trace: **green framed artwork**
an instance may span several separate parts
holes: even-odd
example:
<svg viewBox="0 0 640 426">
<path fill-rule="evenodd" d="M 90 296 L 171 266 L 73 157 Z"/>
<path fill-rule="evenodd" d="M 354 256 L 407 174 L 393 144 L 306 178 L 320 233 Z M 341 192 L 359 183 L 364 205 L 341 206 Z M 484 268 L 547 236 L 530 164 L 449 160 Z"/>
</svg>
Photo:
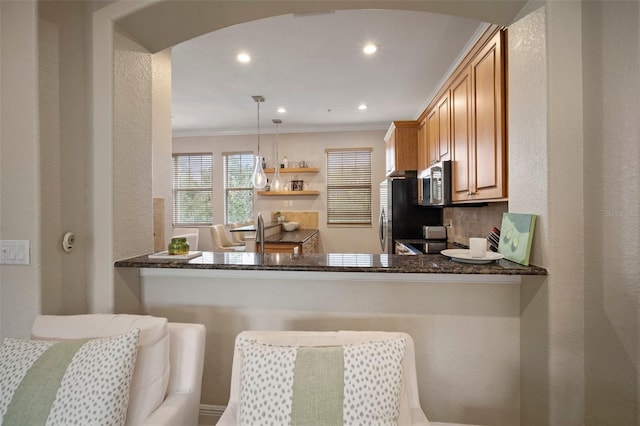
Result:
<svg viewBox="0 0 640 426">
<path fill-rule="evenodd" d="M 529 261 L 532 242 L 536 216 L 531 214 L 511 213 L 503 213 L 498 250 L 507 259 L 526 266 L 529 265 Z"/>
</svg>

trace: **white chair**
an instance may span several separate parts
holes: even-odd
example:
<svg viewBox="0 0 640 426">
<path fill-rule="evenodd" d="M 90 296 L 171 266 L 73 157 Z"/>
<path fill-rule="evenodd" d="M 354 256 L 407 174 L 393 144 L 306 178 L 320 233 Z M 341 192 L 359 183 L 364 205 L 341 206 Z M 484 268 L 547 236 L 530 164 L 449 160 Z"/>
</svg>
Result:
<svg viewBox="0 0 640 426">
<path fill-rule="evenodd" d="M 217 425 L 222 426 L 238 426 L 240 396 L 241 388 L 240 378 L 243 361 L 242 351 L 237 348 L 239 339 L 248 339 L 275 346 L 298 346 L 305 347 L 332 346 L 391 340 L 403 337 L 406 341 L 406 346 L 402 363 L 402 379 L 399 403 L 399 415 L 397 421 L 397 425 L 429 426 L 430 424 L 420 405 L 418 392 L 413 341 L 409 334 L 396 332 L 357 331 L 317 332 L 305 331 L 244 331 L 237 336 L 233 359 L 230 393 L 229 402 Z M 322 424 L 322 419 L 318 419 L 318 424 Z"/>
<path fill-rule="evenodd" d="M 245 243 L 245 236 L 246 236 L 245 232 L 231 232 L 231 236 L 232 240 L 235 245 L 244 245 Z M 245 225 L 241 222 L 238 222 L 231 224 L 230 228 L 233 230 L 233 229 L 238 228 L 243 226 Z"/>
<path fill-rule="evenodd" d="M 108 337 L 123 334 L 134 329 L 140 329 L 136 362 L 131 383 L 126 421 L 127 426 L 139 425 L 144 426 L 198 426 L 206 331 L 203 324 L 169 323 L 166 318 L 136 315 L 87 314 L 64 316 L 37 316 L 32 329 L 32 338 L 49 340 L 62 339 L 87 339 Z"/>
<path fill-rule="evenodd" d="M 236 245 L 230 241 L 223 224 L 218 224 L 211 227 L 211 232 L 213 247 L 213 251 L 231 252 L 238 251 L 245 251 L 246 247 L 243 245 Z"/>
</svg>

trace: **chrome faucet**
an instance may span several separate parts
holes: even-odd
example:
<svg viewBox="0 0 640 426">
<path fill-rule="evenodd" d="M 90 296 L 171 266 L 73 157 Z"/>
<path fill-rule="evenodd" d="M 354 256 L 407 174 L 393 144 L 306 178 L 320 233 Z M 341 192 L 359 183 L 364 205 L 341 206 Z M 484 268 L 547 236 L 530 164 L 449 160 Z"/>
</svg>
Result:
<svg viewBox="0 0 640 426">
<path fill-rule="evenodd" d="M 262 216 L 262 213 L 258 213 L 257 218 L 257 237 L 258 241 L 257 241 L 259 245 L 257 246 L 258 250 L 258 253 L 262 254 L 263 256 L 265 252 L 264 247 L 265 241 L 265 237 L 264 220 Z"/>
</svg>

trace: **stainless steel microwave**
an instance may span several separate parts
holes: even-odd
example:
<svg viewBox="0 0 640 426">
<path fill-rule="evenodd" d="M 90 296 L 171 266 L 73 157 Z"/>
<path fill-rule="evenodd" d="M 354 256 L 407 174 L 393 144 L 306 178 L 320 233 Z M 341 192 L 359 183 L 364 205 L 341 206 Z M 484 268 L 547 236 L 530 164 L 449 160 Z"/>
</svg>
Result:
<svg viewBox="0 0 640 426">
<path fill-rule="evenodd" d="M 418 182 L 418 204 L 425 206 L 443 206 L 451 204 L 451 161 L 441 161 L 420 172 Z"/>
</svg>

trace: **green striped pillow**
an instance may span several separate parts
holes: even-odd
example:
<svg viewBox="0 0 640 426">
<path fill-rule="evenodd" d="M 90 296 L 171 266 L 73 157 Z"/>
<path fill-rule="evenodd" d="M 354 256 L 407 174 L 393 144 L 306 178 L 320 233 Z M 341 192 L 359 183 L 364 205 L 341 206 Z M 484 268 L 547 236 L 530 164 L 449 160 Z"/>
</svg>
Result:
<svg viewBox="0 0 640 426">
<path fill-rule="evenodd" d="M 123 335 L 93 340 L 57 341 L 21 340 L 6 338 L 0 350 L 0 422 L 3 426 L 18 425 L 62 425 L 75 424 L 124 425 L 129 397 L 129 388 L 136 359 L 139 330 L 135 329 Z"/>
<path fill-rule="evenodd" d="M 274 346 L 247 339 L 240 339 L 238 344 L 243 356 L 243 363 L 241 368 L 239 421 L 240 425 L 266 424 L 291 425 L 321 425 L 325 426 L 340 425 L 395 425 L 399 412 L 399 399 L 402 381 L 402 362 L 406 345 L 404 337 L 390 340 L 341 346 L 305 347 Z"/>
</svg>

